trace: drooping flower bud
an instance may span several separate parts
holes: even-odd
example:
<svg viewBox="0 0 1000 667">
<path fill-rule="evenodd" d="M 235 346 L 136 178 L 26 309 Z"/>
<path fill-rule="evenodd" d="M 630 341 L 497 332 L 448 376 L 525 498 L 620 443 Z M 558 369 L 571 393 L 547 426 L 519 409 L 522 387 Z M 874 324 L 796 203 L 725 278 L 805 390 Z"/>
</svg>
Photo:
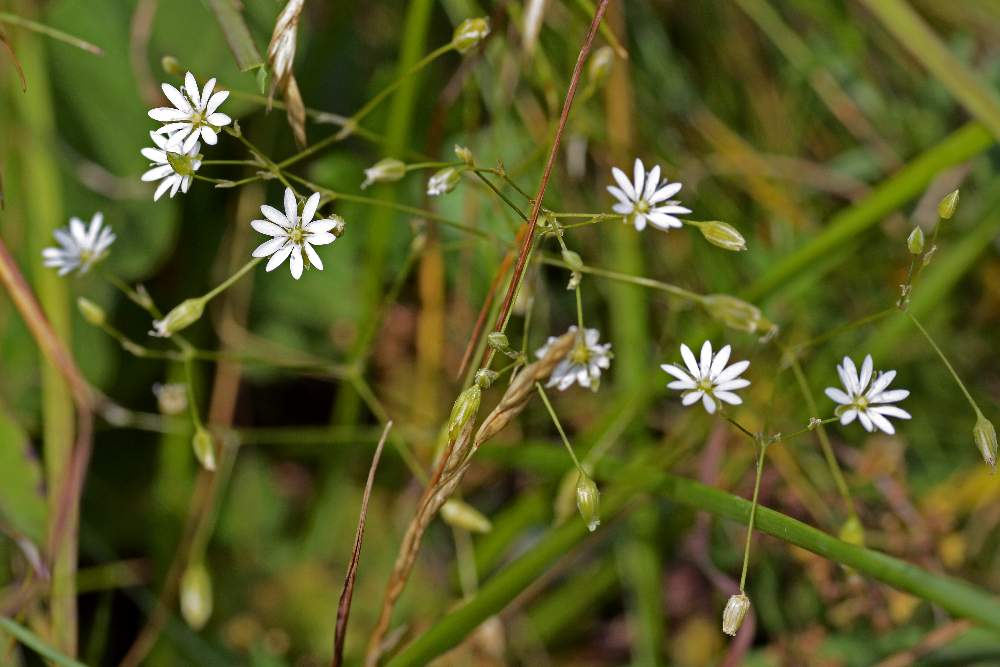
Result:
<svg viewBox="0 0 1000 667">
<path fill-rule="evenodd" d="M 78 308 L 83 318 L 89 323 L 99 327 L 104 325 L 106 321 L 105 311 L 93 302 L 81 296 L 77 301 Z"/>
<path fill-rule="evenodd" d="M 474 164 L 474 156 L 469 148 L 456 144 L 454 148 L 454 153 L 458 159 L 465 163 L 466 165 L 471 166 Z"/>
<path fill-rule="evenodd" d="M 161 66 L 166 74 L 174 76 L 183 77 L 186 71 L 181 65 L 176 57 L 170 55 L 166 55 L 161 58 Z"/>
<path fill-rule="evenodd" d="M 727 327 L 751 333 L 758 332 L 766 333 L 774 329 L 775 325 L 765 318 L 759 308 L 739 298 L 724 294 L 714 294 L 703 297 L 702 303 L 709 315 Z"/>
<path fill-rule="evenodd" d="M 907 246 L 910 253 L 914 255 L 920 255 L 923 251 L 925 243 L 924 234 L 922 230 L 919 226 L 916 226 L 909 235 L 907 241 Z"/>
<path fill-rule="evenodd" d="M 579 272 L 584 268 L 584 265 L 582 259 L 579 254 L 574 251 L 568 249 L 564 249 L 561 254 L 563 260 L 572 271 Z"/>
<path fill-rule="evenodd" d="M 182 615 L 188 625 L 195 630 L 199 630 L 205 626 L 211 615 L 213 607 L 213 598 L 211 580 L 210 576 L 203 562 L 199 561 L 188 566 L 181 577 L 180 586 L 180 606 Z"/>
<path fill-rule="evenodd" d="M 707 241 L 716 246 L 731 251 L 744 251 L 748 249 L 744 238 L 737 229 L 727 223 L 719 221 L 707 221 L 699 224 L 698 226 L 702 234 Z"/>
<path fill-rule="evenodd" d="M 473 384 L 459 395 L 455 402 L 449 419 L 448 428 L 448 437 L 451 442 L 456 439 L 470 419 L 474 418 L 478 411 L 481 399 L 482 391 L 478 384 Z"/>
<path fill-rule="evenodd" d="M 455 49 L 460 53 L 465 53 L 472 49 L 490 34 L 490 26 L 488 17 L 480 17 L 467 19 L 457 26 L 454 31 L 452 43 Z"/>
<path fill-rule="evenodd" d="M 996 472 L 996 464 L 998 444 L 995 427 L 982 413 L 978 413 L 976 423 L 973 430 L 974 440 L 982 455 L 986 464 L 990 467 L 992 472 Z"/>
<path fill-rule="evenodd" d="M 614 53 L 613 49 L 609 46 L 602 46 L 593 52 L 588 63 L 588 85 L 596 87 L 602 84 L 606 79 L 611 69 L 613 63 Z"/>
<path fill-rule="evenodd" d="M 476 372 L 474 380 L 476 385 L 483 389 L 488 389 L 499 375 L 497 372 L 487 368 L 481 368 Z"/>
<path fill-rule="evenodd" d="M 211 435 L 199 424 L 192 439 L 192 447 L 196 457 L 200 464 L 208 471 L 215 471 L 216 467 L 216 462 L 214 444 Z"/>
<path fill-rule="evenodd" d="M 952 218 L 959 202 L 959 190 L 956 189 L 944 197 L 940 202 L 938 208 L 938 215 L 943 220 L 948 220 Z"/>
<path fill-rule="evenodd" d="M 498 352 L 505 353 L 510 350 L 510 346 L 508 338 L 503 332 L 495 331 L 489 334 L 487 338 L 489 346 Z"/>
<path fill-rule="evenodd" d="M 388 182 L 394 182 L 403 178 L 406 173 L 406 164 L 399 160 L 394 158 L 384 158 L 365 170 L 364 169 L 365 179 L 361 186 L 362 190 L 375 183 Z"/>
<path fill-rule="evenodd" d="M 723 615 L 722 629 L 724 633 L 730 636 L 735 636 L 742 624 L 751 604 L 749 598 L 743 592 L 731 596 L 727 602 Z"/>
<path fill-rule="evenodd" d="M 152 390 L 157 399 L 159 409 L 162 414 L 171 416 L 177 415 L 186 410 L 188 405 L 187 388 L 185 384 L 181 383 L 168 383 L 166 384 L 156 383 L 152 386 Z"/>
<path fill-rule="evenodd" d="M 171 310 L 162 320 L 153 320 L 153 330 L 149 332 L 151 336 L 160 337 L 168 337 L 184 329 L 198 321 L 203 314 L 205 302 L 203 298 L 192 298 L 184 301 Z"/>
<path fill-rule="evenodd" d="M 428 181 L 426 193 L 430 196 L 438 196 L 449 193 L 456 187 L 460 180 L 460 174 L 454 167 L 447 167 L 433 174 Z"/>
<path fill-rule="evenodd" d="M 597 486 L 591 477 L 582 471 L 580 471 L 576 487 L 576 503 L 581 516 L 586 523 L 589 531 L 593 532 L 600 524 L 599 504 L 600 500 L 600 494 Z"/>
<path fill-rule="evenodd" d="M 488 518 L 469 504 L 457 499 L 451 498 L 440 508 L 440 513 L 443 520 L 450 525 L 472 532 L 484 534 L 492 531 L 492 523 Z"/>
<path fill-rule="evenodd" d="M 846 520 L 840 528 L 838 535 L 839 539 L 849 544 L 857 546 L 864 546 L 865 542 L 864 528 L 856 515 L 852 515 Z"/>
</svg>

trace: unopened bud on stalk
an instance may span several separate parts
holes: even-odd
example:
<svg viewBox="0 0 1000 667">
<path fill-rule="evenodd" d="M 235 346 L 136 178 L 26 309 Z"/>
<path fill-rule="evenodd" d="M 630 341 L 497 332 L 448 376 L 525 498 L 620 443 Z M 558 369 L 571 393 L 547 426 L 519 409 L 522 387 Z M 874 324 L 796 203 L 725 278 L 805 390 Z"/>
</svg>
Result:
<svg viewBox="0 0 1000 667">
<path fill-rule="evenodd" d="M 480 17 L 465 20 L 454 29 L 452 44 L 457 51 L 464 54 L 476 46 L 489 35 L 490 31 L 489 19 L 486 17 Z"/>
<path fill-rule="evenodd" d="M 977 446 L 981 452 L 985 462 L 990 467 L 992 472 L 996 473 L 996 462 L 998 445 L 996 431 L 994 426 L 982 413 L 978 413 L 976 423 L 973 430 L 974 439 Z"/>
<path fill-rule="evenodd" d="M 765 318 L 759 308 L 741 299 L 725 294 L 706 295 L 702 300 L 702 304 L 709 315 L 727 327 L 752 333 L 757 332 L 765 333 L 774 329 L 775 325 Z"/>
<path fill-rule="evenodd" d="M 724 633 L 730 636 L 735 636 L 741 626 L 746 615 L 751 605 L 749 598 L 742 592 L 736 595 L 732 595 L 727 602 L 723 615 L 722 629 Z"/>
<path fill-rule="evenodd" d="M 839 539 L 849 544 L 857 546 L 864 546 L 865 542 L 864 528 L 856 515 L 852 515 L 842 525 L 838 533 Z"/>
<path fill-rule="evenodd" d="M 912 231 L 908 237 L 907 242 L 907 246 L 910 253 L 914 255 L 920 255 L 923 251 L 925 242 L 923 230 L 917 225 Z"/>
<path fill-rule="evenodd" d="M 510 346 L 508 338 L 504 332 L 494 331 L 488 335 L 487 340 L 490 347 L 498 352 L 505 353 L 510 350 Z"/>
<path fill-rule="evenodd" d="M 580 272 L 585 267 L 579 254 L 574 251 L 565 248 L 562 252 L 562 259 L 572 271 Z"/>
<path fill-rule="evenodd" d="M 362 190 L 375 183 L 386 182 L 394 182 L 403 178 L 406 173 L 406 164 L 399 160 L 394 158 L 384 158 L 365 170 L 364 169 L 365 179 L 361 186 Z"/>
<path fill-rule="evenodd" d="M 591 477 L 582 471 L 580 471 L 576 487 L 576 503 L 581 516 L 586 523 L 589 531 L 593 532 L 600 525 L 599 504 L 600 494 L 597 486 Z"/>
<path fill-rule="evenodd" d="M 169 55 L 161 57 L 161 66 L 166 74 L 174 76 L 184 76 L 186 70 L 181 65 L 176 57 Z"/>
<path fill-rule="evenodd" d="M 469 148 L 456 144 L 454 148 L 454 153 L 458 159 L 465 163 L 466 165 L 471 166 L 474 164 L 474 156 Z"/>
<path fill-rule="evenodd" d="M 744 251 L 748 249 L 744 238 L 737 229 L 727 223 L 719 221 L 708 221 L 699 223 L 698 226 L 705 239 L 712 244 L 718 247 L 731 251 Z"/>
<path fill-rule="evenodd" d="M 180 604 L 182 616 L 189 626 L 196 630 L 203 628 L 211 616 L 213 605 L 213 596 L 210 576 L 202 561 L 190 564 L 182 575 L 180 583 Z"/>
<path fill-rule="evenodd" d="M 603 46 L 593 52 L 588 65 L 588 84 L 595 87 L 601 85 L 606 79 L 613 63 L 614 54 L 613 49 L 609 46 Z"/>
<path fill-rule="evenodd" d="M 334 222 L 334 226 L 330 231 L 335 237 L 340 238 L 344 233 L 346 229 L 346 224 L 343 218 L 336 214 L 331 214 L 327 217 Z"/>
<path fill-rule="evenodd" d="M 481 399 L 482 391 L 478 384 L 473 384 L 459 395 L 455 402 L 449 419 L 448 430 L 448 435 L 450 442 L 456 439 L 470 419 L 474 418 L 478 411 Z"/>
<path fill-rule="evenodd" d="M 77 301 L 78 308 L 83 318 L 92 325 L 100 327 L 104 325 L 106 321 L 105 311 L 93 302 L 81 296 Z"/>
<path fill-rule="evenodd" d="M 167 415 L 177 415 L 186 410 L 188 405 L 186 384 L 180 383 L 169 383 L 165 384 L 157 383 L 152 386 L 152 390 L 157 399 L 159 409 L 162 414 Z"/>
<path fill-rule="evenodd" d="M 449 500 L 440 508 L 440 513 L 443 520 L 450 525 L 472 532 L 484 534 L 492 531 L 492 523 L 486 516 L 467 503 L 454 498 Z"/>
<path fill-rule="evenodd" d="M 959 202 L 959 190 L 956 189 L 944 197 L 940 202 L 938 208 L 938 215 L 943 220 L 947 220 L 951 219 L 956 209 Z"/>
<path fill-rule="evenodd" d="M 199 425 L 192 439 L 192 446 L 197 459 L 204 468 L 209 471 L 215 471 L 216 467 L 215 451 L 213 441 L 211 436 L 203 427 Z"/>
<path fill-rule="evenodd" d="M 153 330 L 149 332 L 153 337 L 168 337 L 186 328 L 200 319 L 203 313 L 205 303 L 203 298 L 192 298 L 184 301 L 171 310 L 162 320 L 153 320 Z"/>
<path fill-rule="evenodd" d="M 476 385 L 483 389 L 488 389 L 496 379 L 499 374 L 495 371 L 485 368 L 481 368 L 476 372 L 474 380 Z"/>
<path fill-rule="evenodd" d="M 449 193 L 456 187 L 460 180 L 460 174 L 454 167 L 447 167 L 433 174 L 428 181 L 426 193 L 430 196 L 438 196 Z"/>
</svg>

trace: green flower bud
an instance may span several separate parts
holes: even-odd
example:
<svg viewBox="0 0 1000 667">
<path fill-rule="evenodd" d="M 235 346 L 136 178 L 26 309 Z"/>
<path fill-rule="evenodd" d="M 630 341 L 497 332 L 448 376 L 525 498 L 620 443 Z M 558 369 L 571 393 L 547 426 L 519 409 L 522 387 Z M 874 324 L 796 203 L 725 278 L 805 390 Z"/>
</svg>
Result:
<svg viewBox="0 0 1000 667">
<path fill-rule="evenodd" d="M 857 546 L 865 546 L 865 538 L 864 529 L 860 521 L 856 515 L 851 515 L 843 524 L 840 528 L 838 535 L 839 539 L 847 543 Z"/>
<path fill-rule="evenodd" d="M 943 220 L 947 220 L 951 219 L 956 209 L 959 202 L 959 190 L 957 189 L 944 197 L 940 202 L 938 208 L 938 215 Z"/>
<path fill-rule="evenodd" d="M 189 626 L 196 630 L 203 628 L 211 616 L 213 605 L 212 585 L 210 576 L 202 561 L 190 564 L 182 575 L 180 583 L 180 606 L 182 615 Z"/>
<path fill-rule="evenodd" d="M 428 181 L 426 193 L 430 196 L 438 196 L 449 193 L 456 187 L 460 180 L 460 173 L 454 167 L 447 167 L 433 174 Z"/>
<path fill-rule="evenodd" d="M 102 308 L 84 297 L 80 297 L 77 301 L 78 308 L 83 318 L 92 325 L 100 327 L 104 325 L 106 321 L 106 315 Z"/>
<path fill-rule="evenodd" d="M 758 332 L 771 332 L 776 326 L 765 318 L 759 308 L 741 299 L 726 294 L 713 294 L 703 298 L 702 304 L 710 316 L 730 328 L 751 333 Z"/>
<path fill-rule="evenodd" d="M 489 346 L 498 352 L 505 353 L 510 350 L 510 346 L 508 338 L 503 332 L 496 331 L 489 334 L 487 338 Z"/>
<path fill-rule="evenodd" d="M 580 470 L 576 488 L 576 503 L 581 516 L 586 523 L 589 531 L 593 532 L 600 524 L 599 506 L 600 494 L 597 485 L 590 476 Z"/>
<path fill-rule="evenodd" d="M 495 371 L 485 368 L 480 368 L 475 375 L 475 384 L 482 389 L 488 389 L 496 379 L 499 374 Z"/>
<path fill-rule="evenodd" d="M 184 301 L 171 310 L 162 320 L 154 320 L 150 335 L 158 337 L 168 337 L 186 328 L 199 320 L 204 312 L 204 300 L 200 298 L 192 298 Z"/>
<path fill-rule="evenodd" d="M 998 445 L 996 431 L 994 425 L 980 412 L 973 430 L 974 440 L 982 455 L 986 464 L 990 467 L 992 472 L 996 472 L 996 462 Z"/>
<path fill-rule="evenodd" d="M 165 73 L 169 75 L 183 77 L 186 71 L 180 64 L 177 58 L 170 55 L 166 55 L 161 58 L 161 66 Z"/>
<path fill-rule="evenodd" d="M 456 157 L 467 165 L 472 166 L 474 163 L 474 157 L 470 149 L 456 144 L 454 150 Z"/>
<path fill-rule="evenodd" d="M 727 223 L 719 221 L 710 221 L 697 224 L 700 230 L 706 240 L 716 246 L 731 251 L 743 251 L 747 250 L 746 242 L 743 236 L 732 226 Z"/>
<path fill-rule="evenodd" d="M 192 439 L 192 447 L 196 457 L 200 464 L 208 471 L 214 471 L 216 468 L 216 464 L 214 444 L 211 436 L 203 427 L 199 425 Z"/>
<path fill-rule="evenodd" d="M 492 523 L 487 517 L 470 505 L 460 500 L 454 498 L 449 500 L 440 508 L 440 513 L 443 520 L 450 525 L 472 532 L 485 534 L 492 530 Z"/>
<path fill-rule="evenodd" d="M 384 158 L 365 170 L 364 169 L 365 179 L 361 186 L 362 190 L 375 183 L 386 182 L 394 182 L 403 178 L 406 173 L 406 164 L 399 160 L 394 158 Z"/>
<path fill-rule="evenodd" d="M 907 246 L 910 253 L 914 255 L 920 255 L 923 251 L 925 243 L 924 233 L 918 225 L 912 231 L 908 237 L 907 242 Z"/>
<path fill-rule="evenodd" d="M 612 66 L 614 57 L 614 50 L 609 46 L 603 46 L 592 53 L 588 65 L 589 86 L 600 86 L 606 79 Z"/>
<path fill-rule="evenodd" d="M 457 51 L 464 54 L 476 46 L 489 35 L 490 31 L 489 19 L 485 17 L 466 19 L 454 29 L 452 44 Z"/>
<path fill-rule="evenodd" d="M 448 432 L 449 441 L 454 441 L 458 436 L 468 422 L 476 416 L 480 404 L 482 391 L 478 384 L 474 384 L 459 395 L 455 402 L 449 419 Z"/>
<path fill-rule="evenodd" d="M 569 249 L 565 249 L 561 252 L 563 260 L 572 271 L 579 272 L 585 267 L 579 254 Z"/>
<path fill-rule="evenodd" d="M 732 595 L 727 602 L 723 615 L 722 629 L 724 633 L 730 636 L 735 636 L 741 626 L 746 615 L 751 605 L 749 598 L 742 591 L 740 594 Z"/>
</svg>

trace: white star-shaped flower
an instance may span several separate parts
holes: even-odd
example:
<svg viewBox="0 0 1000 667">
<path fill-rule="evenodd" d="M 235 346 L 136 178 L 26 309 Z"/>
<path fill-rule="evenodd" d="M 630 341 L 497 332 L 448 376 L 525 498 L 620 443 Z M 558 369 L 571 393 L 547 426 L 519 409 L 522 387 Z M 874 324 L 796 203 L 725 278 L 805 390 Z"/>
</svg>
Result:
<svg viewBox="0 0 1000 667">
<path fill-rule="evenodd" d="M 689 407 L 700 399 L 708 414 L 714 414 L 717 408 L 717 402 L 723 402 L 735 405 L 742 404 L 742 399 L 733 391 L 750 386 L 750 381 L 739 377 L 749 366 L 750 362 L 745 360 L 727 366 L 731 353 L 731 345 L 726 345 L 714 355 L 710 341 L 705 341 L 701 349 L 700 364 L 687 344 L 680 344 L 680 350 L 686 369 L 677 364 L 663 364 L 660 368 L 676 379 L 668 384 L 667 388 L 683 391 L 682 404 Z"/>
<path fill-rule="evenodd" d="M 161 85 L 163 92 L 174 107 L 158 107 L 149 111 L 148 115 L 154 120 L 165 123 L 157 132 L 169 136 L 169 150 L 189 154 L 199 139 L 210 145 L 214 145 L 218 142 L 217 135 L 221 128 L 233 122 L 229 116 L 218 111 L 219 106 L 229 97 L 229 91 L 217 91 L 213 93 L 216 78 L 210 79 L 200 91 L 193 75 L 189 71 L 180 89 L 166 83 Z"/>
<path fill-rule="evenodd" d="M 634 164 L 633 180 L 631 182 L 621 169 L 614 167 L 612 173 L 617 185 L 607 186 L 607 190 L 619 201 L 611 207 L 615 212 L 626 216 L 626 222 L 632 222 L 637 230 L 642 231 L 648 223 L 667 232 L 672 228 L 680 228 L 684 224 L 675 216 L 692 213 L 689 209 L 679 205 L 679 201 L 671 200 L 682 188 L 682 184 L 678 182 L 660 181 L 661 168 L 657 164 L 647 173 L 642 162 L 638 157 Z"/>
<path fill-rule="evenodd" d="M 286 188 L 284 194 L 284 213 L 269 205 L 261 205 L 261 211 L 267 220 L 255 220 L 250 223 L 253 229 L 272 238 L 258 246 L 251 254 L 255 257 L 270 257 L 265 270 L 272 271 L 290 257 L 290 268 L 293 278 L 299 279 L 307 262 L 319 270 L 323 269 L 322 261 L 312 246 L 331 244 L 337 237 L 331 231 L 341 223 L 338 219 L 314 219 L 320 200 L 320 193 L 314 193 L 305 201 L 300 217 L 296 196 L 291 188 Z"/>
<path fill-rule="evenodd" d="M 102 260 L 116 237 L 109 227 L 103 225 L 103 214 L 97 211 L 93 216 L 88 227 L 81 220 L 75 217 L 70 218 L 69 227 L 53 230 L 54 237 L 61 247 L 51 247 L 43 249 L 42 254 L 44 266 L 58 269 L 58 276 L 64 276 L 76 270 L 81 274 L 85 273 L 95 264 Z"/>
<path fill-rule="evenodd" d="M 596 329 L 585 329 L 583 335 L 577 335 L 577 342 L 567 356 L 558 363 L 552 372 L 547 387 L 557 386 L 560 392 L 570 387 L 574 382 L 585 388 L 590 388 L 594 391 L 598 390 L 601 373 L 610 367 L 610 361 L 613 356 L 610 343 L 599 344 L 600 332 Z M 553 343 L 558 340 L 558 337 L 549 337 L 545 345 L 536 351 L 536 357 L 543 358 Z M 578 327 L 574 325 L 569 328 L 570 333 L 578 333 Z"/>
<path fill-rule="evenodd" d="M 837 366 L 837 372 L 846 391 L 833 387 L 827 388 L 825 392 L 828 397 L 839 404 L 835 412 L 840 418 L 841 425 L 847 425 L 857 418 L 869 433 L 877 429 L 889 434 L 894 434 L 895 430 L 892 424 L 887 418 L 911 419 L 911 415 L 904 410 L 891 404 L 905 399 L 910 392 L 904 389 L 887 390 L 888 386 L 896 376 L 896 371 L 874 372 L 872 355 L 866 355 L 859 374 L 855 363 L 848 357 L 844 357 L 842 364 Z"/>
<path fill-rule="evenodd" d="M 151 168 L 142 175 L 141 180 L 146 181 L 161 181 L 154 194 L 154 201 L 158 200 L 168 189 L 171 199 L 179 191 L 187 193 L 193 179 L 193 174 L 201 167 L 200 152 L 200 143 L 196 141 L 190 151 L 184 153 L 168 150 L 168 138 L 155 132 L 150 132 L 150 136 L 157 148 L 143 148 L 140 153 L 149 160 Z"/>
</svg>

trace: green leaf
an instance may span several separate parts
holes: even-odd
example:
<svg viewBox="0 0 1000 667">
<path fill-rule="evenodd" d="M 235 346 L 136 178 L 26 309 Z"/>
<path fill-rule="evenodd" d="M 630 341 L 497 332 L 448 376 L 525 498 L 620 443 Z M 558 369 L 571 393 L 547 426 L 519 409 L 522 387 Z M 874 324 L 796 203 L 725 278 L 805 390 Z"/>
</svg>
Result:
<svg viewBox="0 0 1000 667">
<path fill-rule="evenodd" d="M 42 476 L 40 463 L 31 446 L 27 436 L 4 408 L 0 407 L 0 522 L 39 544 L 44 543 L 46 520 L 46 506 L 43 493 Z"/>
<path fill-rule="evenodd" d="M 242 13 L 233 0 L 206 0 L 216 18 L 240 69 L 245 72 L 255 68 L 262 67 L 264 63 L 254 43 Z"/>
</svg>

